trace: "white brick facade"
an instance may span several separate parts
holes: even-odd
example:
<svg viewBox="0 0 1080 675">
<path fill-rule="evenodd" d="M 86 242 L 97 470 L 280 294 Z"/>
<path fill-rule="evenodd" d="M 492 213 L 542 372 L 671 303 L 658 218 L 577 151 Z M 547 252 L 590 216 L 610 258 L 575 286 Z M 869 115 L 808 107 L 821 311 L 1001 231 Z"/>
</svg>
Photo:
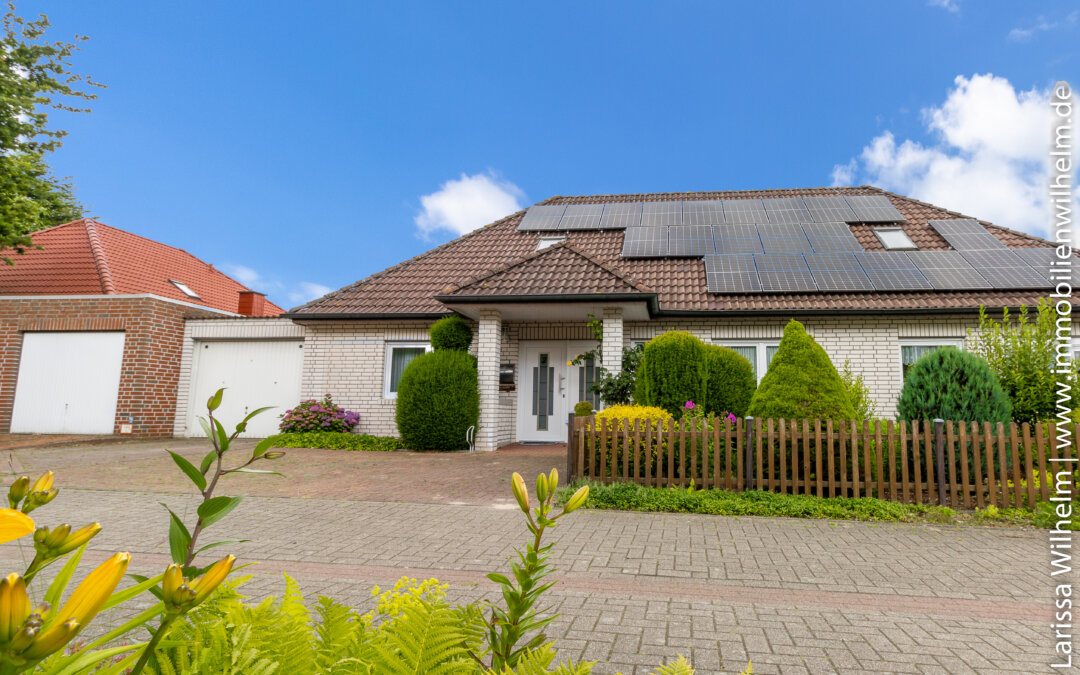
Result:
<svg viewBox="0 0 1080 675">
<path fill-rule="evenodd" d="M 624 344 L 623 313 L 621 308 L 605 308 L 603 312 L 603 341 L 601 353 L 601 360 L 607 370 L 613 373 L 621 371 L 621 355 Z"/>
<path fill-rule="evenodd" d="M 476 343 L 480 405 L 479 422 L 475 437 L 475 449 L 487 451 L 498 449 L 500 442 L 501 410 L 499 388 L 499 369 L 501 361 L 502 323 L 500 313 L 496 310 L 481 310 Z"/>
</svg>

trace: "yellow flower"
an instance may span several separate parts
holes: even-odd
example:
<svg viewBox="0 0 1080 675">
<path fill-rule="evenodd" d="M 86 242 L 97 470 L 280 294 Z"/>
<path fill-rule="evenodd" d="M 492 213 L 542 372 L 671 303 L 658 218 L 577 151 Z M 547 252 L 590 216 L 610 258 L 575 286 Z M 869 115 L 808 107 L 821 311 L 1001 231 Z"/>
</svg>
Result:
<svg viewBox="0 0 1080 675">
<path fill-rule="evenodd" d="M 5 543 L 26 536 L 34 531 L 34 521 L 30 517 L 19 511 L 5 508 L 0 510 L 0 543 Z"/>
<path fill-rule="evenodd" d="M 589 486 L 583 486 L 576 491 L 567 502 L 562 513 L 570 513 L 577 509 L 584 504 L 588 497 L 589 490 Z"/>
<path fill-rule="evenodd" d="M 122 579 L 131 560 L 130 553 L 123 552 L 116 554 L 107 560 L 87 576 L 71 595 L 66 603 L 50 622 L 50 627 L 45 633 L 72 618 L 81 626 L 87 625 L 101 609 Z"/>
<path fill-rule="evenodd" d="M 236 559 L 233 555 L 229 555 L 215 563 L 201 576 L 190 583 L 190 587 L 195 593 L 194 604 L 191 606 L 196 606 L 205 600 L 222 581 L 229 575 Z"/>
<path fill-rule="evenodd" d="M 101 529 L 100 523 L 92 523 L 70 533 L 60 545 L 56 551 L 56 555 L 63 555 L 80 547 L 96 535 Z"/>
<path fill-rule="evenodd" d="M 23 578 L 18 574 L 12 573 L 0 581 L 0 643 L 8 644 L 31 615 L 31 605 Z"/>
<path fill-rule="evenodd" d="M 54 481 L 54 474 L 52 471 L 48 471 L 38 478 L 30 488 L 30 492 L 46 492 L 52 489 Z"/>
<path fill-rule="evenodd" d="M 523 512 L 529 513 L 529 503 L 527 491 L 524 480 L 519 473 L 514 472 L 511 479 L 513 492 L 519 506 Z"/>
</svg>

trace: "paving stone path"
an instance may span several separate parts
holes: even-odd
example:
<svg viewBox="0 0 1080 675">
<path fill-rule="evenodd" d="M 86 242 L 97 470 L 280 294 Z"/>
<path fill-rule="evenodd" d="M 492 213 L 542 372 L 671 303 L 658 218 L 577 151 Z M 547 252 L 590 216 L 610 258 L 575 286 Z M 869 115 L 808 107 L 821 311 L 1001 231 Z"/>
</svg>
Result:
<svg viewBox="0 0 1080 675">
<path fill-rule="evenodd" d="M 1048 558 L 1045 533 L 1035 530 L 584 511 L 575 514 L 553 531 L 558 584 L 548 597 L 561 616 L 550 629 L 564 657 L 601 661 L 594 673 L 646 673 L 658 663 L 683 653 L 703 674 L 737 672 L 752 659 L 755 673 L 918 673 L 1051 672 Z M 372 607 L 370 586 L 391 584 L 400 577 L 437 578 L 450 584 L 450 600 L 496 599 L 496 588 L 483 575 L 505 568 L 525 533 L 520 512 L 504 499 L 473 499 L 473 504 L 435 503 L 430 493 L 413 492 L 416 501 L 376 501 L 361 492 L 362 499 L 252 496 L 206 536 L 255 540 L 232 548 L 245 560 L 260 560 L 246 589 L 254 597 L 282 592 L 282 571 L 296 578 L 311 597 L 322 593 L 365 609 Z M 167 562 L 167 516 L 159 501 L 190 517 L 195 501 L 177 492 L 76 489 L 68 487 L 58 501 L 37 513 L 43 522 L 100 520 L 106 526 L 87 555 L 88 564 L 120 549 L 133 552 L 135 571 L 158 572 Z M 0 545 L 0 559 L 12 563 L 26 557 L 25 547 Z M 71 465 L 58 475 L 82 476 L 82 461 L 67 455 Z M 345 464 L 365 453 L 336 455 Z M 300 478 L 292 488 L 315 492 Z"/>
</svg>

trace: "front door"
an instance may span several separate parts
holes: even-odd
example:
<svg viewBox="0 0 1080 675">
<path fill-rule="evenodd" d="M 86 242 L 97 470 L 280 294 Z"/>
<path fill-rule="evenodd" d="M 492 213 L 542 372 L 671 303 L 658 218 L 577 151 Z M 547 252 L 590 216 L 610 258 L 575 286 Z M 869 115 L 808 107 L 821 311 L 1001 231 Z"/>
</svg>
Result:
<svg viewBox="0 0 1080 675">
<path fill-rule="evenodd" d="M 567 366 L 567 362 L 592 348 L 596 344 L 585 342 L 549 341 L 538 342 L 522 341 L 520 349 L 521 384 L 519 391 L 517 422 L 518 441 L 547 442 L 564 442 L 567 436 L 567 415 L 591 384 L 596 372 L 596 366 L 592 364 Z M 586 400 L 591 397 L 586 393 Z"/>
</svg>

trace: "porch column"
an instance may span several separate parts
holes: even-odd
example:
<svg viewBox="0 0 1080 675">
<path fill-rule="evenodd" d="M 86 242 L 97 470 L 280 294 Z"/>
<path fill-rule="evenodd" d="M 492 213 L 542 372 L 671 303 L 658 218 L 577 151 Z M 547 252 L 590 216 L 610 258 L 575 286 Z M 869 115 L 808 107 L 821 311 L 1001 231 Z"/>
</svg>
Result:
<svg viewBox="0 0 1080 675">
<path fill-rule="evenodd" d="M 475 449 L 479 451 L 492 451 L 498 448 L 499 402 L 499 371 L 501 356 L 501 313 L 497 310 L 484 309 L 480 310 L 477 347 L 479 398 L 480 409 L 478 427 L 475 437 Z"/>
<path fill-rule="evenodd" d="M 601 357 L 604 369 L 611 373 L 618 373 L 621 369 L 621 360 L 623 345 L 623 311 L 621 307 L 604 308 L 602 321 L 603 335 L 601 350 Z"/>
</svg>

